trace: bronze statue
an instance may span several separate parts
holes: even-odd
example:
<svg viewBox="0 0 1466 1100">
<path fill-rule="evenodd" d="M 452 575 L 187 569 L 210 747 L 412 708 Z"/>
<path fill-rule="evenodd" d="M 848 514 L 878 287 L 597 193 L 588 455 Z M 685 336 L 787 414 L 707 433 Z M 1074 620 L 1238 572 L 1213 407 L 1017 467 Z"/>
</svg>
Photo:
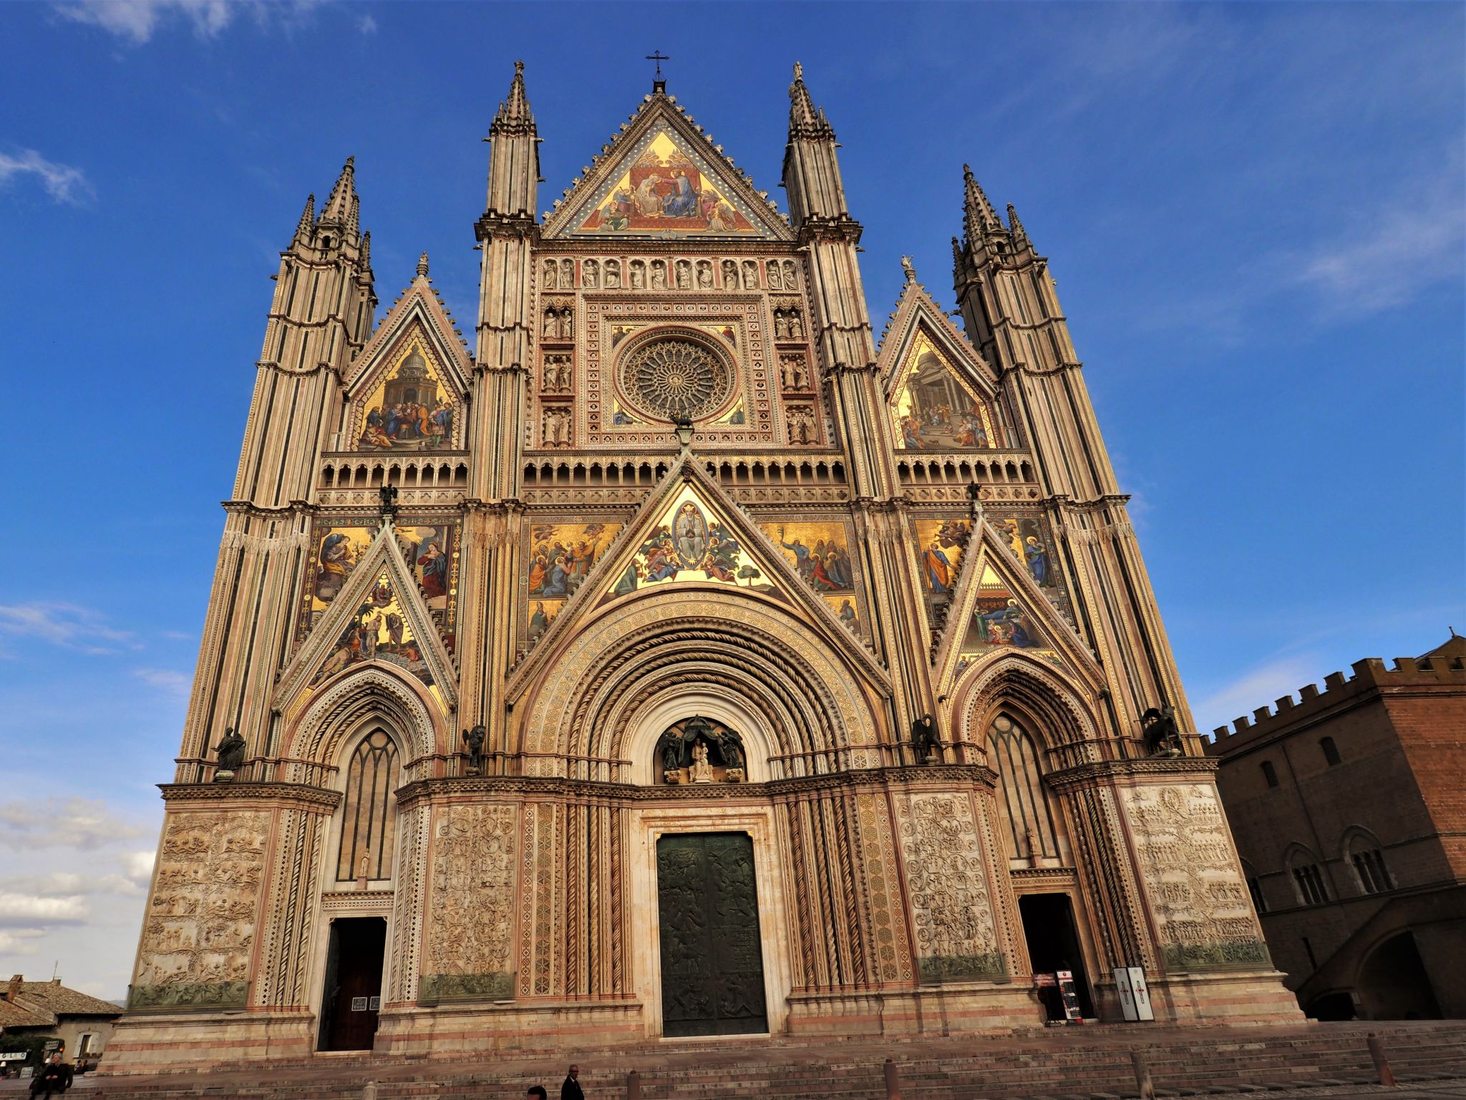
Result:
<svg viewBox="0 0 1466 1100">
<path fill-rule="evenodd" d="M 224 737 L 216 747 L 217 763 L 215 781 L 222 781 L 230 779 L 242 768 L 245 756 L 246 740 L 231 727 L 226 727 Z"/>
<path fill-rule="evenodd" d="M 396 515 L 397 509 L 398 487 L 393 485 L 384 485 L 379 488 L 380 512 L 384 517 L 390 518 Z"/>
<path fill-rule="evenodd" d="M 1151 707 L 1142 714 L 1141 722 L 1147 753 L 1152 756 L 1165 755 L 1179 755 L 1181 751 L 1179 731 L 1173 707 L 1166 703 L 1158 707 Z"/>
<path fill-rule="evenodd" d="M 481 724 L 468 729 L 464 730 L 462 736 L 468 748 L 468 775 L 481 775 L 483 768 L 483 750 L 486 734 L 486 728 Z"/>
<path fill-rule="evenodd" d="M 677 782 L 676 778 L 669 778 L 669 776 L 679 772 L 683 766 L 683 752 L 684 748 L 682 738 L 676 733 L 669 730 L 662 735 L 658 748 L 662 763 L 663 777 L 665 782 Z"/>
<path fill-rule="evenodd" d="M 937 735 L 935 716 L 927 714 L 912 721 L 912 742 L 918 763 L 923 763 L 929 760 L 934 752 L 939 752 L 941 743 Z"/>
<path fill-rule="evenodd" d="M 717 744 L 724 767 L 730 769 L 742 769 L 744 765 L 742 747 L 735 733 L 729 730 L 724 730 L 718 737 Z"/>
</svg>

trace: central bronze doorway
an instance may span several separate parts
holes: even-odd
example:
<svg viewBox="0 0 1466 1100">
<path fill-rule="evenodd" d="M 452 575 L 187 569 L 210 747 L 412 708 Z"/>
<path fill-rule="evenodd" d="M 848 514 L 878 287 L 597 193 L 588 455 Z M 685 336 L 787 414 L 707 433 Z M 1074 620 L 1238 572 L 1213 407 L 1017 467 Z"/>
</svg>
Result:
<svg viewBox="0 0 1466 1100">
<path fill-rule="evenodd" d="M 664 836 L 657 843 L 663 1033 L 667 1036 L 715 1035 L 766 1032 L 768 1028 L 752 839 L 745 833 L 709 833 Z"/>
</svg>

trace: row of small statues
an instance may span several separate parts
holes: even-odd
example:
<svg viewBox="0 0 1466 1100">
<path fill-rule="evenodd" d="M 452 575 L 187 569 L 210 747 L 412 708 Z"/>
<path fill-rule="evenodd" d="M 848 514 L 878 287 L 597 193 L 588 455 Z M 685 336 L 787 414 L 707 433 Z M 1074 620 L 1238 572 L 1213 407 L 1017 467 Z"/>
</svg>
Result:
<svg viewBox="0 0 1466 1100">
<path fill-rule="evenodd" d="M 671 283 L 677 289 L 716 290 L 713 261 L 679 259 L 672 263 Z M 587 289 L 619 289 L 622 284 L 622 265 L 619 259 L 584 259 L 581 264 L 581 287 Z M 669 286 L 667 261 L 660 259 L 648 261 L 634 259 L 627 262 L 628 284 L 631 289 L 665 290 Z M 726 258 L 720 265 L 722 290 L 755 290 L 760 288 L 760 264 L 754 260 L 735 261 Z M 547 258 L 542 265 L 541 290 L 573 290 L 575 286 L 575 262 L 568 258 L 558 260 Z M 797 265 L 791 260 L 771 260 L 764 265 L 768 290 L 793 291 L 798 289 Z"/>
</svg>

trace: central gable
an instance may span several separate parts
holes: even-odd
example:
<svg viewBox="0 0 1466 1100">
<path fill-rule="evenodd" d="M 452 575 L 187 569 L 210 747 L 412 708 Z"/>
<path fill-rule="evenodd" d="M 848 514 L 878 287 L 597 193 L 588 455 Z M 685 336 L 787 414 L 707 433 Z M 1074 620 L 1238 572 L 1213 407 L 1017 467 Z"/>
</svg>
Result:
<svg viewBox="0 0 1466 1100">
<path fill-rule="evenodd" d="M 544 237 L 592 239 L 608 237 L 774 239 L 789 240 L 791 231 L 768 200 L 681 111 L 670 97 L 658 94 L 647 98 L 639 112 L 598 158 L 594 169 L 576 183 L 546 220 Z"/>
</svg>

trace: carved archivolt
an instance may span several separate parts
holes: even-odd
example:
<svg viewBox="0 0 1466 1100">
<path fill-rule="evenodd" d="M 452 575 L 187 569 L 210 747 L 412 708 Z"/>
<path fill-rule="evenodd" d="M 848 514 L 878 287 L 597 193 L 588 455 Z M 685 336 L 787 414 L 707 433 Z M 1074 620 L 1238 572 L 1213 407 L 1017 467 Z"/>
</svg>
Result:
<svg viewBox="0 0 1466 1100">
<path fill-rule="evenodd" d="M 952 794 L 926 794 L 913 796 L 900 815 L 900 841 L 912 911 L 920 976 L 923 980 L 970 979 L 1001 976 L 1004 967 L 995 932 L 983 852 L 970 799 Z"/>
<path fill-rule="evenodd" d="M 1081 693 L 1054 671 L 1020 655 L 1006 654 L 959 687 L 959 702 L 953 712 L 961 716 L 960 728 L 969 742 L 981 746 L 994 716 L 1005 702 L 1026 713 L 1031 721 L 1025 724 L 1050 746 L 1092 740 L 1096 734 L 1094 720 L 1080 701 Z"/>
<path fill-rule="evenodd" d="M 243 1004 L 249 976 L 249 962 L 254 943 L 269 817 L 265 811 L 221 811 L 204 814 L 173 815 L 168 820 L 159 850 L 159 867 L 144 924 L 137 971 L 130 1007 Z"/>
<path fill-rule="evenodd" d="M 534 696 L 524 735 L 529 774 L 557 774 L 565 765 L 562 757 L 620 759 L 625 747 L 618 735 L 626 723 L 624 702 L 649 686 L 680 683 L 693 690 L 716 677 L 739 685 L 748 706 L 778 715 L 781 727 L 769 731 L 776 755 L 848 752 L 848 767 L 867 767 L 865 747 L 878 739 L 877 723 L 868 700 L 859 690 L 855 672 L 805 625 L 756 600 L 704 590 L 651 594 L 583 627 L 559 660 L 550 665 Z"/>
<path fill-rule="evenodd" d="M 1123 790 L 1120 795 L 1135 838 L 1136 851 L 1168 969 L 1265 963 L 1267 958 L 1246 888 L 1243 882 L 1215 789 L 1209 782 L 1168 785 L 1147 785 Z"/>
<path fill-rule="evenodd" d="M 345 744 L 374 721 L 396 731 L 408 741 L 404 781 L 419 778 L 414 763 L 439 751 L 439 734 L 428 707 L 412 687 L 388 671 L 370 666 L 341 680 L 313 702 L 295 724 L 283 754 L 291 759 L 285 779 L 290 782 L 311 782 L 311 766 L 336 762 Z"/>
</svg>

